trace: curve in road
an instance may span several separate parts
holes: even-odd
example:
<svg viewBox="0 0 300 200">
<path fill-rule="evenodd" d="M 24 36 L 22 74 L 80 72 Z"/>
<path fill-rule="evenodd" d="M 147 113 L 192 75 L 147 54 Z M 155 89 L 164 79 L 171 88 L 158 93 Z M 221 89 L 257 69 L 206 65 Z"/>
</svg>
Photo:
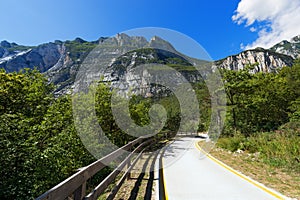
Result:
<svg viewBox="0 0 300 200">
<path fill-rule="evenodd" d="M 167 146 L 163 155 L 163 171 L 167 198 L 171 200 L 197 200 L 201 199 L 210 200 L 218 199 L 227 200 L 245 200 L 249 199 L 254 200 L 288 199 L 286 197 L 279 193 L 270 189 L 238 172 L 204 152 L 195 146 L 195 143 L 200 139 L 192 137 L 182 137 L 177 139 L 171 144 Z"/>
</svg>

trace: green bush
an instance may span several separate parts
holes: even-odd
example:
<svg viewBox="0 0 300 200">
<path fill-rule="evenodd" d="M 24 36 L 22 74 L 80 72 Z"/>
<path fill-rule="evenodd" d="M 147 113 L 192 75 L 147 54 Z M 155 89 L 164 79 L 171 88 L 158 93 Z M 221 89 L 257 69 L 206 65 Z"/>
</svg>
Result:
<svg viewBox="0 0 300 200">
<path fill-rule="evenodd" d="M 3 69 L 0 73 L 0 159 L 1 166 L 0 171 L 0 176 L 5 178 L 0 178 L 0 199 L 34 199 L 75 172 L 78 168 L 91 163 L 94 159 L 85 149 L 76 133 L 73 123 L 73 119 L 70 98 L 66 96 L 55 99 L 51 93 L 53 87 L 47 84 L 47 80 L 37 71 L 26 70 L 18 73 L 6 73 Z"/>
<path fill-rule="evenodd" d="M 245 138 L 239 135 L 240 136 L 231 137 L 227 137 L 219 138 L 217 145 L 222 148 L 229 150 L 233 152 L 239 150 L 237 149 L 241 149 L 242 145 L 243 141 L 244 143 Z"/>
<path fill-rule="evenodd" d="M 299 129 L 295 131 L 295 130 L 286 127 L 292 124 L 288 123 L 285 127 L 285 129 L 273 132 L 256 133 L 248 137 L 243 137 L 239 135 L 232 137 L 228 137 L 220 138 L 217 143 L 217 146 L 229 150 L 233 152 L 239 149 L 243 150 L 250 153 L 254 153 L 259 152 L 261 160 L 266 163 L 272 166 L 279 167 L 295 171 L 300 173 L 300 133 Z"/>
</svg>

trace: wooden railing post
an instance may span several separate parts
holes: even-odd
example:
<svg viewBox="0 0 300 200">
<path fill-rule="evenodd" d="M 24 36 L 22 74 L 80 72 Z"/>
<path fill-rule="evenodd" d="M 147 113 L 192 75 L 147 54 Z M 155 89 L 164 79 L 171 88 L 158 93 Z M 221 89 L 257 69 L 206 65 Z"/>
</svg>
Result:
<svg viewBox="0 0 300 200">
<path fill-rule="evenodd" d="M 81 168 L 74 174 L 60 183 L 49 190 L 37 198 L 36 200 L 62 199 L 65 199 L 73 195 L 74 200 L 91 199 L 96 199 L 108 186 L 115 179 L 119 173 L 127 164 L 129 171 L 128 175 L 128 179 L 132 178 L 130 172 L 137 161 L 137 158 L 132 162 L 132 157 L 133 153 L 136 153 L 142 149 L 145 145 L 150 143 L 152 140 L 149 135 L 135 139 L 122 147 L 114 151 L 100 159 L 94 162 L 87 166 Z M 110 163 L 122 155 L 123 155 L 124 151 L 130 151 L 131 153 L 114 171 L 110 174 L 90 193 L 86 195 L 86 182 L 97 173 L 106 166 L 105 163 Z M 138 143 L 139 145 L 138 147 L 134 148 Z M 126 174 L 124 174 L 124 179 L 126 178 Z"/>
<path fill-rule="evenodd" d="M 131 165 L 131 158 L 129 158 L 127 164 L 127 169 L 129 169 Z M 127 178 L 128 181 L 131 177 L 131 172 L 130 171 L 132 170 L 128 171 Z M 128 150 L 131 152 L 133 148 L 133 146 L 130 146 L 132 147 Z"/>
<path fill-rule="evenodd" d="M 86 189 L 86 180 L 83 184 L 74 191 L 74 200 L 81 200 L 85 197 Z"/>
<path fill-rule="evenodd" d="M 128 159 L 127 165 L 127 169 L 129 169 L 131 164 L 131 159 Z M 131 177 L 131 170 L 130 170 L 127 175 L 127 179 L 128 181 Z"/>
</svg>

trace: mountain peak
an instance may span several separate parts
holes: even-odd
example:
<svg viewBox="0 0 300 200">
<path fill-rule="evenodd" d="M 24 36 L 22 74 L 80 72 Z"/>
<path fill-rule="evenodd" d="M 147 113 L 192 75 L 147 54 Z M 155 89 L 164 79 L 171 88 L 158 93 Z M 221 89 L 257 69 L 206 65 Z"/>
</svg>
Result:
<svg viewBox="0 0 300 200">
<path fill-rule="evenodd" d="M 154 36 L 150 39 L 149 46 L 153 48 L 161 49 L 172 52 L 176 52 L 175 48 L 168 42 L 165 40 L 157 36 Z"/>
<path fill-rule="evenodd" d="M 292 57 L 295 59 L 300 57 L 300 35 L 298 35 L 289 40 L 290 41 L 284 40 L 270 48 L 270 50 L 275 51 L 275 52 L 291 56 Z"/>
<path fill-rule="evenodd" d="M 126 47 L 143 48 L 148 43 L 146 39 L 144 37 L 130 36 L 124 33 L 118 33 L 115 37 L 111 37 L 104 40 L 101 40 L 103 41 L 98 43 L 103 43 L 104 41 L 105 45 L 107 45 L 122 47 Z"/>
<path fill-rule="evenodd" d="M 77 39 L 76 37 L 74 41 L 80 43 L 85 43 L 86 41 L 79 37 L 77 37 Z"/>
<path fill-rule="evenodd" d="M 122 33 L 118 33 L 115 38 L 117 39 L 119 45 L 125 45 L 131 41 L 130 35 L 129 37 L 127 34 Z"/>
<path fill-rule="evenodd" d="M 296 36 L 291 39 L 291 43 L 300 43 L 300 35 Z"/>
<path fill-rule="evenodd" d="M 154 35 L 156 36 L 154 36 L 150 39 L 150 43 L 152 41 L 165 41 L 163 39 L 158 36 Z"/>
<path fill-rule="evenodd" d="M 11 44 L 5 40 L 4 40 L 0 42 L 0 46 L 6 48 L 10 48 L 11 46 Z"/>
<path fill-rule="evenodd" d="M 157 36 L 153 36 L 150 40 L 149 43 L 146 38 L 142 36 L 130 36 L 124 33 L 119 33 L 114 37 L 108 38 L 108 39 L 104 41 L 106 45 L 109 45 L 122 47 L 145 48 L 152 48 L 161 49 L 167 51 L 174 52 L 172 53 L 177 52 L 173 46 L 170 43 L 163 39 Z"/>
</svg>

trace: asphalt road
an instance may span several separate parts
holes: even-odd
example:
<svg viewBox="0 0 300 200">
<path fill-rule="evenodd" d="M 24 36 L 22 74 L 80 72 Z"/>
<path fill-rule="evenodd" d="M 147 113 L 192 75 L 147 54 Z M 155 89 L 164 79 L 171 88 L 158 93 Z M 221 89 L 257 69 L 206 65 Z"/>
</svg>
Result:
<svg viewBox="0 0 300 200">
<path fill-rule="evenodd" d="M 165 187 L 167 198 L 170 200 L 197 200 L 201 199 L 208 200 L 216 199 L 229 200 L 245 200 L 249 199 L 254 200 L 261 200 L 284 199 L 286 198 L 278 193 L 263 186 L 258 186 L 252 183 L 251 184 L 251 179 L 247 180 L 227 169 L 206 156 L 197 149 L 195 144 L 200 138 L 186 137 L 177 140 L 168 146 L 163 156 L 163 171 L 165 182 Z"/>
</svg>

